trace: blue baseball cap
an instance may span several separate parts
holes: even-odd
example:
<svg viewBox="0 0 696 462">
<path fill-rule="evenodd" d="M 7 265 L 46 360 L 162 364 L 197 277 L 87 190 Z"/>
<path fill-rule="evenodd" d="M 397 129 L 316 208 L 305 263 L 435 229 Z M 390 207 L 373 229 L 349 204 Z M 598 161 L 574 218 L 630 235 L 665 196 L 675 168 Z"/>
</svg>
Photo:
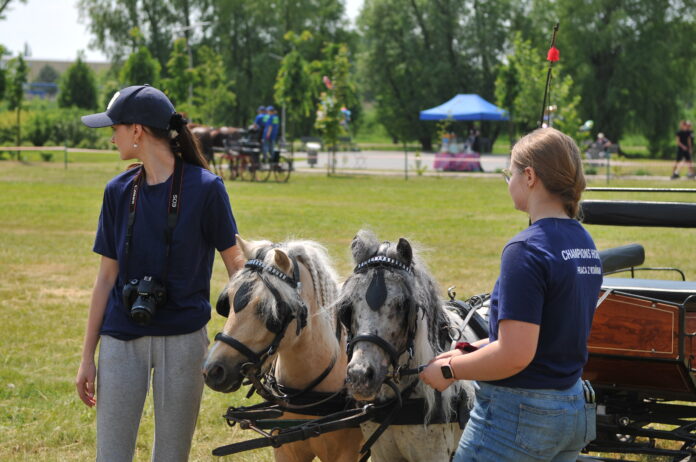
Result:
<svg viewBox="0 0 696 462">
<path fill-rule="evenodd" d="M 264 106 L 259 106 L 257 110 L 258 111 L 265 111 L 266 109 L 266 107 Z"/>
<path fill-rule="evenodd" d="M 275 110 L 274 106 L 267 106 L 266 109 L 268 111 L 273 111 Z"/>
<path fill-rule="evenodd" d="M 148 85 L 140 85 L 127 87 L 115 93 L 111 99 L 105 112 L 80 117 L 82 121 L 86 126 L 93 128 L 105 127 L 117 124 L 128 124 L 137 123 L 155 128 L 164 129 L 170 128 L 170 119 L 176 111 L 173 105 L 164 93 L 157 89 Z"/>
</svg>

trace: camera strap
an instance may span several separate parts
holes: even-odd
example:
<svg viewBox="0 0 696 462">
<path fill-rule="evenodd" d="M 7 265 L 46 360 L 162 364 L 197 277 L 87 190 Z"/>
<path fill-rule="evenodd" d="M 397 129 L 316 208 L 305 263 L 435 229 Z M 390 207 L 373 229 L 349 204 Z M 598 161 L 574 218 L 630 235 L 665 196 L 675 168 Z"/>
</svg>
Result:
<svg viewBox="0 0 696 462">
<path fill-rule="evenodd" d="M 162 280 L 164 284 L 167 278 L 168 266 L 173 233 L 179 216 L 181 188 L 183 180 L 183 162 L 180 158 L 175 156 L 175 167 L 169 193 L 167 206 L 168 210 L 167 223 L 167 227 L 165 231 L 165 239 L 166 247 L 165 256 L 166 260 Z M 125 261 L 126 275 L 128 272 L 128 265 L 136 213 L 138 195 L 145 175 L 144 170 L 144 166 L 140 166 L 138 172 L 134 178 L 129 205 L 129 212 L 126 232 L 125 247 Z"/>
</svg>

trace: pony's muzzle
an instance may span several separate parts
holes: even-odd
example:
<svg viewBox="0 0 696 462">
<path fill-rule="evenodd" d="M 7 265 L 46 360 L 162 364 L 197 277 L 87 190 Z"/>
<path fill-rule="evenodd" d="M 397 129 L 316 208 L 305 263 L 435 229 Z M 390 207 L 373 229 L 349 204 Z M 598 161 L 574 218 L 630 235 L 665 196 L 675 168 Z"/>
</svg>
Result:
<svg viewBox="0 0 696 462">
<path fill-rule="evenodd" d="M 206 362 L 203 368 L 203 372 L 204 380 L 207 386 L 216 391 L 227 393 L 235 391 L 241 386 L 243 376 L 237 372 L 229 368 L 222 362 L 218 361 Z"/>
<path fill-rule="evenodd" d="M 373 401 L 375 398 L 386 376 L 386 369 L 382 370 L 378 370 L 371 364 L 367 362 L 351 362 L 348 367 L 347 372 L 346 384 L 349 392 L 354 398 L 360 401 Z"/>
</svg>

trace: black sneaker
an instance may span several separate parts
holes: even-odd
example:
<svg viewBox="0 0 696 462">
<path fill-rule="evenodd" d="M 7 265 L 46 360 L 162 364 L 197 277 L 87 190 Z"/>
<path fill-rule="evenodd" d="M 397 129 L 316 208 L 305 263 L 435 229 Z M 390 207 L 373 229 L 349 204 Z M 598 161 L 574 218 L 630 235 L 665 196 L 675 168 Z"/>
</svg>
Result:
<svg viewBox="0 0 696 462">
<path fill-rule="evenodd" d="M 675 173 L 673 173 L 670 178 L 670 179 L 675 180 L 673 179 L 678 179 L 680 178 L 679 174 Z"/>
<path fill-rule="evenodd" d="M 688 174 L 687 177 L 689 179 L 696 179 L 696 174 L 691 173 L 693 174 Z"/>
</svg>

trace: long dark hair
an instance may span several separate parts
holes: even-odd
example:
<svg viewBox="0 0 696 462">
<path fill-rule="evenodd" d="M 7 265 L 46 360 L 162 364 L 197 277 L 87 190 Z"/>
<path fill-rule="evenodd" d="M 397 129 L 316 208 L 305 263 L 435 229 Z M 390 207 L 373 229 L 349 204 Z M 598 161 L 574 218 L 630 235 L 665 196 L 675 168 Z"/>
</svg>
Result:
<svg viewBox="0 0 696 462">
<path fill-rule="evenodd" d="M 186 162 L 209 170 L 209 165 L 202 153 L 199 141 L 191 132 L 187 125 L 186 119 L 179 113 L 175 112 L 171 117 L 168 129 L 163 129 L 146 126 L 147 130 L 155 137 L 162 140 L 168 141 L 174 154 L 179 156 Z M 176 135 L 172 137 L 172 132 L 176 132 Z"/>
</svg>

